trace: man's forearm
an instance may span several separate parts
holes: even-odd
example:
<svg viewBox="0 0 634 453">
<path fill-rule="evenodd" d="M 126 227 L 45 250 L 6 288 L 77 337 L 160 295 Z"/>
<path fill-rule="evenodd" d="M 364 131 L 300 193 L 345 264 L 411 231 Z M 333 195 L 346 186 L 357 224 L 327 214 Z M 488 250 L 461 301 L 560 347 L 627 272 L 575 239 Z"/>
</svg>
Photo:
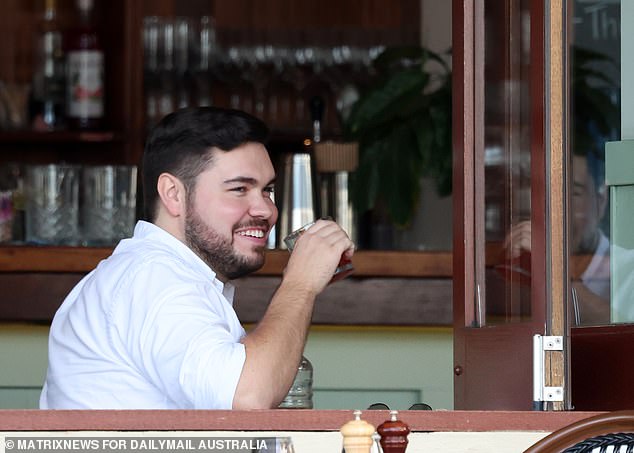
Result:
<svg viewBox="0 0 634 453">
<path fill-rule="evenodd" d="M 274 296 L 264 316 L 253 331 L 242 340 L 246 350 L 246 359 L 233 402 L 234 409 L 272 408 L 277 406 L 286 395 L 296 374 L 305 343 L 314 305 L 315 294 L 299 285 L 283 281 Z"/>
</svg>

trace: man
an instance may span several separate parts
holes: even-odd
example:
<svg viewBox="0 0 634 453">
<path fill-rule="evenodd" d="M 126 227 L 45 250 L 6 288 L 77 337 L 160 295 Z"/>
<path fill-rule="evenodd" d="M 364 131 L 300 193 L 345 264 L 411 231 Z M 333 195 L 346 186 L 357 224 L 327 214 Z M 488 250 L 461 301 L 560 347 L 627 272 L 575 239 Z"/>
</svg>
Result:
<svg viewBox="0 0 634 453">
<path fill-rule="evenodd" d="M 571 261 L 571 270 L 574 277 L 572 284 L 575 294 L 573 298 L 575 323 L 580 325 L 605 324 L 610 322 L 610 281 L 609 240 L 601 229 L 601 223 L 606 212 L 608 197 L 604 174 L 604 160 L 591 152 L 584 155 L 572 155 L 571 247 L 573 259 Z M 531 252 L 531 228 L 530 221 L 523 221 L 513 226 L 505 241 L 505 246 L 510 252 L 511 258 L 517 259 L 524 252 Z"/>
<path fill-rule="evenodd" d="M 332 221 L 320 220 L 298 239 L 280 284 L 259 324 L 246 335 L 232 307 L 233 288 L 229 281 L 261 268 L 267 237 L 279 214 L 271 197 L 275 173 L 264 143 L 269 131 L 262 122 L 242 112 L 206 107 L 176 112 L 165 117 L 148 137 L 143 163 L 146 217 L 152 222 L 138 222 L 132 238 L 121 241 L 109 258 L 103 261 L 72 290 L 56 314 L 50 331 L 48 372 L 40 401 L 40 408 L 111 408 L 144 409 L 179 408 L 255 409 L 276 407 L 288 392 L 303 351 L 315 298 L 328 284 L 342 255 L 350 260 L 355 247 L 343 230 Z"/>
</svg>

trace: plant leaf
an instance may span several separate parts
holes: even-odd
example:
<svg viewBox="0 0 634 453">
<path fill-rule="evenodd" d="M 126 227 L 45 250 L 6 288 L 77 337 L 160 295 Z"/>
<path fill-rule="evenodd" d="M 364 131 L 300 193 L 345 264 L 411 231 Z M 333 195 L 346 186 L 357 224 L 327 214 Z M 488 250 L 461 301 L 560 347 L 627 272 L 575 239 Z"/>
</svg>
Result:
<svg viewBox="0 0 634 453">
<path fill-rule="evenodd" d="M 348 127 L 353 136 L 361 136 L 364 131 L 372 129 L 382 123 L 387 123 L 395 119 L 401 110 L 401 106 L 422 90 L 428 80 L 426 75 L 417 70 L 407 70 L 397 74 L 384 85 L 371 91 L 354 105 L 348 120 Z"/>
</svg>

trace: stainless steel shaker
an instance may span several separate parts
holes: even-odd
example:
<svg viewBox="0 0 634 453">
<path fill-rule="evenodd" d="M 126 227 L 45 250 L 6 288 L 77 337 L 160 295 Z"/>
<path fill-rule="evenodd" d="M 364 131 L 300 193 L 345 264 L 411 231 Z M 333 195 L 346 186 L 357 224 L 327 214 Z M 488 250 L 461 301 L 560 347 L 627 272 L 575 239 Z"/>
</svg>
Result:
<svg viewBox="0 0 634 453">
<path fill-rule="evenodd" d="M 282 239 L 292 232 L 318 218 L 320 213 L 317 190 L 318 184 L 316 180 L 317 176 L 314 162 L 313 147 L 315 143 L 320 141 L 321 129 L 321 120 L 323 113 L 323 101 L 319 98 L 313 98 L 310 103 L 313 126 L 313 140 L 307 140 L 303 152 L 289 153 L 282 156 L 282 180 L 280 189 L 282 194 L 279 219 L 277 225 L 278 248 L 285 250 L 286 246 Z"/>
<path fill-rule="evenodd" d="M 313 168 L 311 154 L 303 151 L 302 153 L 290 153 L 283 156 L 282 179 L 282 195 L 279 219 L 276 227 L 278 238 L 283 238 L 295 230 L 308 223 L 312 222 L 316 217 L 315 187 L 313 181 Z M 286 246 L 281 239 L 278 242 L 278 248 L 286 249 Z"/>
<path fill-rule="evenodd" d="M 327 141 L 316 144 L 314 151 L 316 166 L 319 176 L 319 192 L 321 215 L 332 217 L 347 233 L 353 242 L 357 242 L 357 221 L 356 214 L 353 208 L 348 187 L 350 174 L 358 167 L 358 144 Z"/>
</svg>

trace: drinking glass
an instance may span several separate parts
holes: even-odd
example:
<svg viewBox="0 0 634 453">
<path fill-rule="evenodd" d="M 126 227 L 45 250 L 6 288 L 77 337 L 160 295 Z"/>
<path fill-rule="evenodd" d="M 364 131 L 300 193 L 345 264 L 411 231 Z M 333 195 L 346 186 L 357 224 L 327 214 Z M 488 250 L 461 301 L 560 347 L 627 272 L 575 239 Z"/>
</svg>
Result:
<svg viewBox="0 0 634 453">
<path fill-rule="evenodd" d="M 119 165 L 120 166 L 106 165 L 102 166 L 89 166 L 83 168 L 83 194 L 82 213 L 83 235 L 84 242 L 88 245 L 112 245 L 122 239 L 132 235 L 136 217 L 137 168 L 133 166 Z"/>
<path fill-rule="evenodd" d="M 79 185 L 80 167 L 76 165 L 57 164 L 28 166 L 26 170 L 26 241 L 38 244 L 50 244 L 77 245 L 79 241 L 78 215 L 79 207 Z"/>
<path fill-rule="evenodd" d="M 0 243 L 6 243 L 12 241 L 13 221 L 14 216 L 13 199 L 13 192 L 0 190 Z"/>
<path fill-rule="evenodd" d="M 257 450 L 257 453 L 293 453 L 295 452 L 293 444 L 291 437 L 278 437 L 276 438 L 267 438 L 263 439 L 265 444 L 264 447 Z"/>
<path fill-rule="evenodd" d="M 292 251 L 298 238 L 316 222 L 312 222 L 307 224 L 294 231 L 284 238 L 284 242 L 289 252 L 293 252 Z M 342 256 L 340 260 L 339 264 L 334 273 L 333 276 L 335 279 L 340 274 L 351 271 L 354 269 L 352 262 L 348 259 Z M 341 276 L 345 278 L 345 275 Z"/>
</svg>

